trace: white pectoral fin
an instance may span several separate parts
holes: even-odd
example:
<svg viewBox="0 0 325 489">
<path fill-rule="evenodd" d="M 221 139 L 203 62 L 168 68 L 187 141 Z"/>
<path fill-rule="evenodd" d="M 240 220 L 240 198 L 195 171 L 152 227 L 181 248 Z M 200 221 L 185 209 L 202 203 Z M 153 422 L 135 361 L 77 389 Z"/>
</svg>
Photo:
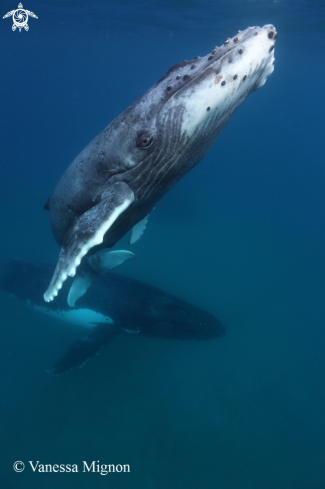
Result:
<svg viewBox="0 0 325 489">
<path fill-rule="evenodd" d="M 76 275 L 72 284 L 70 288 L 69 293 L 67 299 L 68 304 L 70 307 L 74 307 L 77 300 L 85 294 L 91 284 L 93 280 L 96 276 L 96 274 L 89 271 L 85 272 L 87 273 L 79 274 L 77 270 Z"/>
<path fill-rule="evenodd" d="M 80 269 L 77 270 L 76 275 L 70 289 L 67 300 L 69 306 L 74 307 L 77 300 L 85 294 L 92 282 L 97 276 L 117 267 L 124 263 L 127 260 L 131 258 L 135 258 L 134 254 L 128 251 L 120 250 L 112 251 L 102 250 L 87 258 L 88 266 L 81 265 Z"/>
<path fill-rule="evenodd" d="M 122 182 L 116 182 L 109 190 L 100 203 L 90 209 L 78 218 L 66 234 L 59 258 L 53 277 L 49 286 L 44 295 L 44 301 L 51 302 L 58 293 L 68 276 L 75 277 L 76 270 L 82 259 L 88 252 L 93 247 L 103 242 L 104 236 L 116 220 L 130 205 L 134 200 L 134 193 L 126 183 Z"/>
<path fill-rule="evenodd" d="M 130 240 L 130 244 L 133 244 L 139 240 L 145 230 L 149 215 L 148 214 L 145 218 L 140 221 L 132 228 Z"/>
</svg>

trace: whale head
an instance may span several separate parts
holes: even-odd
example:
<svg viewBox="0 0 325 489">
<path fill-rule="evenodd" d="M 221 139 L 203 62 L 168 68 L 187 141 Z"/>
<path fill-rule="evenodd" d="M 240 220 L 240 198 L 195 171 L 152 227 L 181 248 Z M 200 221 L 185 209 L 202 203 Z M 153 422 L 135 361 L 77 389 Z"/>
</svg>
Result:
<svg viewBox="0 0 325 489">
<path fill-rule="evenodd" d="M 117 143 L 118 151 L 123 151 L 123 180 L 129 184 L 138 200 L 157 200 L 202 159 L 214 142 L 234 112 L 250 93 L 263 86 L 274 69 L 274 48 L 277 32 L 272 24 L 262 27 L 251 27 L 239 32 L 232 38 L 227 39 L 221 47 L 216 47 L 204 57 L 197 56 L 192 60 L 182 62 L 174 66 L 147 92 L 113 122 L 114 133 L 113 138 L 124 141 L 123 145 Z"/>
<path fill-rule="evenodd" d="M 176 114 L 180 114 L 179 137 L 184 139 L 187 143 L 190 138 L 203 138 L 204 152 L 207 152 L 207 141 L 214 141 L 236 109 L 250 93 L 264 85 L 268 77 L 274 71 L 274 45 L 277 34 L 273 25 L 267 25 L 263 27 L 251 27 L 231 38 L 226 40 L 223 46 L 214 48 L 211 53 L 202 58 L 197 58 L 189 62 L 182 63 L 165 75 L 161 82 L 167 92 L 175 92 L 169 99 L 160 114 L 159 122 L 164 128 L 168 127 L 169 120 L 177 118 Z M 197 146 L 198 141 L 194 141 Z"/>
</svg>

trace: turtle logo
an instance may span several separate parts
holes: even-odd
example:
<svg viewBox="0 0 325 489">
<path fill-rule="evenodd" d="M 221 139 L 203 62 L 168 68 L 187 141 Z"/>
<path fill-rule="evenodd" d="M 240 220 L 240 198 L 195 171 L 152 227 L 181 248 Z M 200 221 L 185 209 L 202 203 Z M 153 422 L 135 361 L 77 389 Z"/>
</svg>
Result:
<svg viewBox="0 0 325 489">
<path fill-rule="evenodd" d="M 9 12 L 3 16 L 3 19 L 7 18 L 11 16 L 12 16 L 13 20 L 12 30 L 14 31 L 18 28 L 20 33 L 22 28 L 24 28 L 26 32 L 27 31 L 29 30 L 28 22 L 28 18 L 29 16 L 37 19 L 39 18 L 32 12 L 28 10 L 23 9 L 23 6 L 20 2 L 17 9 Z"/>
</svg>

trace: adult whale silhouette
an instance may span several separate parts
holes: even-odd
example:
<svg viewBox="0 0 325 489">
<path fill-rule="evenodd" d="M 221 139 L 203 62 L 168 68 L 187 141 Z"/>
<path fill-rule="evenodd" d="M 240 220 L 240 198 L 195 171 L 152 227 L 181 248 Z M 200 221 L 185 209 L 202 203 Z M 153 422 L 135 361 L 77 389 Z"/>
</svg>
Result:
<svg viewBox="0 0 325 489">
<path fill-rule="evenodd" d="M 277 34 L 273 24 L 263 27 L 250 27 L 225 42 L 221 47 L 216 47 L 208 55 L 175 65 L 147 92 L 122 113 L 85 148 L 70 165 L 62 177 L 45 207 L 50 211 L 51 226 L 56 240 L 62 247 L 56 268 L 49 286 L 44 295 L 45 302 L 52 301 L 68 276 L 74 276 L 83 258 L 105 248 L 110 248 L 133 227 L 132 242 L 141 235 L 148 215 L 162 196 L 203 158 L 237 108 L 252 91 L 262 87 L 274 68 L 274 45 Z"/>
<path fill-rule="evenodd" d="M 97 278 L 91 285 L 86 295 L 79 298 L 75 308 L 71 309 L 67 304 L 65 290 L 54 303 L 45 304 L 42 297 L 43 291 L 53 272 L 53 265 L 38 264 L 17 260 L 13 260 L 7 264 L 0 266 L 0 290 L 10 295 L 39 312 L 56 318 L 67 323 L 80 325 L 86 328 L 87 333 L 71 347 L 63 358 L 49 371 L 54 374 L 64 373 L 73 368 L 79 367 L 89 358 L 97 354 L 102 346 L 108 343 L 116 334 L 126 334 L 158 338 L 185 340 L 207 340 L 223 335 L 225 330 L 223 326 L 215 317 L 201 309 L 156 288 L 135 280 L 114 274 L 106 274 Z"/>
</svg>

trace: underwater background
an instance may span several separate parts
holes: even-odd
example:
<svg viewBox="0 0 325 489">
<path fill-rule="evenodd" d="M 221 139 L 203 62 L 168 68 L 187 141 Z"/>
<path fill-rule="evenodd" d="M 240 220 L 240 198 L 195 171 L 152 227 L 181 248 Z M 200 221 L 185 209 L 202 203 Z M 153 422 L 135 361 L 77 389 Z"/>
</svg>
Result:
<svg viewBox="0 0 325 489">
<path fill-rule="evenodd" d="M 118 336 L 83 367 L 58 378 L 45 373 L 84 331 L 43 316 L 1 293 L 0 298 L 0 486 L 5 489 L 99 488 L 104 487 L 154 489 L 176 488 L 265 489 L 320 489 L 325 487 L 325 229 L 325 152 L 324 148 L 325 78 L 325 5 L 321 0 L 218 0 L 112 1 L 24 0 L 23 5 L 39 17 L 29 19 L 30 32 L 11 32 L 12 19 L 1 19 L 19 0 L 1 0 L 0 41 L 0 219 L 1 225 L 0 262 L 14 257 L 35 262 L 56 263 L 59 249 L 51 233 L 48 213 L 42 208 L 68 164 L 114 118 L 156 82 L 175 63 L 203 55 L 249 25 L 275 24 L 278 34 L 275 49 L 275 70 L 263 88 L 250 95 L 236 112 L 207 156 L 158 203 L 141 238 L 132 248 L 138 259 L 124 265 L 117 272 L 146 282 L 202 308 L 216 316 L 226 327 L 226 336 L 205 342 L 185 342 Z M 23 473 L 15 473 L 11 465 L 18 460 L 53 464 L 90 462 L 130 464 L 131 474 L 35 474 L 28 466 Z M 125 237 L 116 248 L 128 246 Z"/>
</svg>

